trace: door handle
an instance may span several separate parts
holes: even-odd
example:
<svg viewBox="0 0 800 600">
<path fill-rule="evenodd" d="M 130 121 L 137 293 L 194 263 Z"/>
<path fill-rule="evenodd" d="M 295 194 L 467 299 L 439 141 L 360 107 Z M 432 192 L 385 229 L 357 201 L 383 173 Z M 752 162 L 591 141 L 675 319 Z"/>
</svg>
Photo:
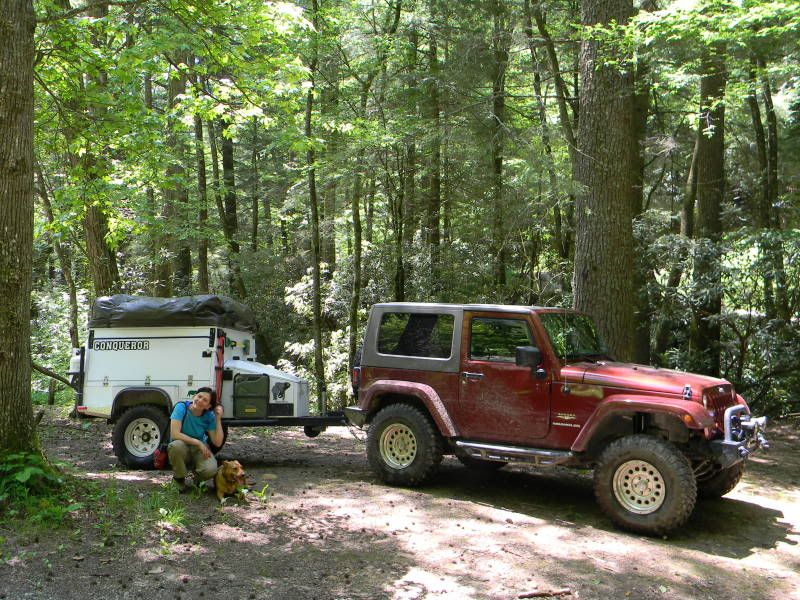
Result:
<svg viewBox="0 0 800 600">
<path fill-rule="evenodd" d="M 484 378 L 484 374 L 480 373 L 470 372 L 462 372 L 461 374 L 463 379 L 467 379 L 478 380 Z"/>
</svg>

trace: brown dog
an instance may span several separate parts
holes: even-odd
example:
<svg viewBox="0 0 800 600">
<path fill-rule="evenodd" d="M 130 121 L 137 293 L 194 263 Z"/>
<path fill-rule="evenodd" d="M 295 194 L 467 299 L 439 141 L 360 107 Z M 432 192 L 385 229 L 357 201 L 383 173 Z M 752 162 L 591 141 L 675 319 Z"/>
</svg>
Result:
<svg viewBox="0 0 800 600">
<path fill-rule="evenodd" d="M 216 493 L 219 502 L 222 503 L 224 497 L 235 494 L 241 497 L 240 488 L 245 485 L 245 472 L 241 464 L 237 460 L 231 461 L 224 461 L 222 465 L 217 471 L 214 478 Z"/>
</svg>

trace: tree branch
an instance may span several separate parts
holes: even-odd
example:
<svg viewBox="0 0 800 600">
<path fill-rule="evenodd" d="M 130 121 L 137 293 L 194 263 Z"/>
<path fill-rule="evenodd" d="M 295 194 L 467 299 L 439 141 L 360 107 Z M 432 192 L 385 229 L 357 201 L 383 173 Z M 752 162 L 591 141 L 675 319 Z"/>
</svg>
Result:
<svg viewBox="0 0 800 600">
<path fill-rule="evenodd" d="M 71 9 L 59 14 L 49 16 L 45 18 L 37 19 L 37 23 L 50 23 L 70 18 L 75 16 L 92 10 L 101 6 L 136 6 L 143 3 L 146 0 L 98 0 L 100 1 L 89 2 L 83 6 Z"/>
<path fill-rule="evenodd" d="M 49 369 L 38 364 L 31 360 L 31 367 L 35 370 L 44 375 L 65 384 L 66 385 L 71 388 L 72 384 L 65 378 Z"/>
</svg>

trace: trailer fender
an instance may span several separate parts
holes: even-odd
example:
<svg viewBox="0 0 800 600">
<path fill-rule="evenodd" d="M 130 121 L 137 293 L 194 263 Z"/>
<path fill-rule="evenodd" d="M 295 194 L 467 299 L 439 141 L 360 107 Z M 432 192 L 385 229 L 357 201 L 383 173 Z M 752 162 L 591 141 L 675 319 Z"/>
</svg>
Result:
<svg viewBox="0 0 800 600">
<path fill-rule="evenodd" d="M 642 414 L 660 414 L 673 417 L 679 421 L 688 429 L 701 430 L 714 426 L 714 420 L 703 407 L 698 403 L 676 398 L 672 399 L 661 397 L 656 398 L 645 396 L 611 396 L 597 406 L 571 447 L 572 452 L 583 452 L 588 448 L 596 433 L 600 432 L 612 420 L 621 415 Z"/>
<path fill-rule="evenodd" d="M 390 380 L 376 380 L 364 390 L 361 405 L 369 416 L 367 420 L 371 420 L 372 415 L 384 404 L 383 400 L 388 398 L 409 397 L 416 399 L 421 403 L 432 417 L 440 432 L 445 437 L 458 437 L 458 431 L 441 399 L 437 393 L 431 386 L 417 382 Z"/>
<path fill-rule="evenodd" d="M 138 386 L 136 387 L 129 387 L 119 391 L 115 396 L 113 401 L 110 422 L 114 422 L 127 409 L 133 406 L 144 405 L 152 405 L 162 407 L 169 415 L 172 410 L 172 402 L 170 396 L 164 389 L 157 387 L 150 387 Z"/>
</svg>

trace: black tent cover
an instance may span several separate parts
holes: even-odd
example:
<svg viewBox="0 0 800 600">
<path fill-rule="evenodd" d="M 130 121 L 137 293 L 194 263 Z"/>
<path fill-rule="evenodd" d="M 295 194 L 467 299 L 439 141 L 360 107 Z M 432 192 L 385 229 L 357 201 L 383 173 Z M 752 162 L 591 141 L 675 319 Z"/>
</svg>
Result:
<svg viewBox="0 0 800 600">
<path fill-rule="evenodd" d="M 208 325 L 233 328 L 237 330 L 255 332 L 257 328 L 255 319 L 251 311 L 244 305 L 224 296 L 208 295 L 162 298 L 119 294 L 97 298 L 93 305 L 89 322 L 89 328 L 184 326 Z"/>
</svg>

